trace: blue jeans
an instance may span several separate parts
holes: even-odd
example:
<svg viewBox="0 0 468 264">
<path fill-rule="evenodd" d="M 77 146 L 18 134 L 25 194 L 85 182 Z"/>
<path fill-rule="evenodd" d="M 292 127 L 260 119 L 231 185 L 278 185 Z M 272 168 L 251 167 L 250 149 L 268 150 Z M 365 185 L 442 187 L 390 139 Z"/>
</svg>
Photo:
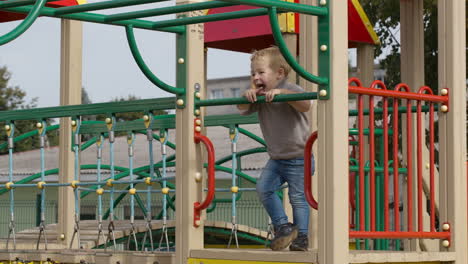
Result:
<svg viewBox="0 0 468 264">
<path fill-rule="evenodd" d="M 260 177 L 257 181 L 256 188 L 259 198 L 270 217 L 273 225 L 275 228 L 280 225 L 288 223 L 288 218 L 285 213 L 281 199 L 275 192 L 280 189 L 284 183 L 288 183 L 290 201 L 293 211 L 293 223 L 298 226 L 299 233 L 308 234 L 309 212 L 309 206 L 305 198 L 304 189 L 304 158 L 297 158 L 286 160 L 274 160 L 270 159 L 263 170 Z M 312 158 L 311 170 L 313 175 L 315 168 L 314 159 Z"/>
</svg>

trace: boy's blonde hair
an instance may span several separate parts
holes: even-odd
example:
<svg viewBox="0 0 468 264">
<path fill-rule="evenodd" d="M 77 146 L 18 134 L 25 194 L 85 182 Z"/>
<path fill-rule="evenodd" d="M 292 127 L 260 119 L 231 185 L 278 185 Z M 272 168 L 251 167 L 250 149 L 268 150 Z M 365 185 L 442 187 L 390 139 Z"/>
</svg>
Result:
<svg viewBox="0 0 468 264">
<path fill-rule="evenodd" d="M 288 64 L 282 55 L 278 47 L 275 46 L 271 46 L 271 47 L 259 50 L 253 52 L 251 56 L 251 62 L 257 61 L 259 59 L 263 57 L 268 57 L 270 60 L 270 68 L 274 70 L 279 70 L 277 69 L 283 68 L 285 76 L 286 78 L 291 70 L 291 68 L 289 64 Z"/>
</svg>

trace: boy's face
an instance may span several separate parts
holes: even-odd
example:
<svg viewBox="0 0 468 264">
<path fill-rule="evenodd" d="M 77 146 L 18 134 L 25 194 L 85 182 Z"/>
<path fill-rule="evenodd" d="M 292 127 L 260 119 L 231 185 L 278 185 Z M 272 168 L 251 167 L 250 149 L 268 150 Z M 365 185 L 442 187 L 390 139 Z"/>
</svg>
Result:
<svg viewBox="0 0 468 264">
<path fill-rule="evenodd" d="M 275 70 L 270 67 L 270 58 L 264 56 L 257 59 L 251 63 L 251 78 L 253 83 L 258 91 L 258 92 L 267 91 L 275 88 L 278 84 L 284 77 L 284 71 L 282 68 Z"/>
</svg>

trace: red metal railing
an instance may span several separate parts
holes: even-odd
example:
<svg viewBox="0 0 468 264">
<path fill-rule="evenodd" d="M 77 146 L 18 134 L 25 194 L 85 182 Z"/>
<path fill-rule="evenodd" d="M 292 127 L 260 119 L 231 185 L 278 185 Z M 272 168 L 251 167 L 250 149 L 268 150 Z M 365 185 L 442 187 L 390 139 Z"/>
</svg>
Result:
<svg viewBox="0 0 468 264">
<path fill-rule="evenodd" d="M 353 77 L 349 81 L 349 92 L 358 95 L 358 133 L 359 193 L 359 230 L 350 231 L 350 238 L 433 238 L 450 240 L 450 226 L 443 224 L 443 231 L 437 232 L 435 224 L 436 215 L 435 208 L 435 188 L 434 173 L 435 169 L 434 150 L 434 103 L 442 103 L 441 109 L 448 111 L 448 89 L 443 96 L 433 95 L 431 88 L 423 87 L 416 93 L 411 92 L 407 84 L 398 84 L 394 90 L 388 90 L 382 81 L 374 81 L 369 88 L 363 87 L 360 81 Z M 382 97 L 383 158 L 384 196 L 384 231 L 376 231 L 376 224 L 375 181 L 376 173 L 374 161 L 375 157 L 375 112 L 374 107 L 376 95 Z M 407 144 L 405 150 L 401 149 L 401 152 L 406 152 L 407 181 L 405 210 L 408 212 L 406 222 L 406 230 L 400 230 L 399 198 L 400 194 L 399 185 L 399 134 L 400 136 L 399 105 L 399 99 L 405 100 L 406 106 L 406 116 L 406 131 L 405 135 Z M 422 204 L 423 194 L 423 184 L 422 173 L 423 169 L 422 158 L 422 148 L 425 141 L 425 132 L 422 127 L 422 104 L 427 104 L 429 108 L 429 150 L 430 154 L 429 167 L 429 183 L 430 231 L 423 231 L 423 213 L 425 209 Z M 368 118 L 369 128 L 369 168 L 370 228 L 366 230 L 364 210 L 366 205 L 364 200 L 365 188 L 364 126 L 364 96 L 368 96 L 369 100 Z M 388 99 L 393 99 L 392 122 L 393 135 L 392 139 L 393 149 L 393 167 L 394 225 L 394 230 L 390 231 L 389 196 L 389 132 L 389 112 Z M 413 231 L 413 180 L 413 140 L 416 140 L 417 150 L 416 154 L 417 162 L 417 221 L 417 231 Z M 416 114 L 417 122 L 416 139 L 413 139 L 413 123 L 412 118 Z M 416 113 L 412 113 L 414 101 L 416 105 Z"/>
<path fill-rule="evenodd" d="M 207 193 L 205 199 L 202 203 L 198 202 L 194 202 L 194 219 L 193 223 L 195 227 L 198 227 L 199 225 L 201 211 L 207 208 L 213 200 L 215 191 L 215 154 L 214 147 L 211 141 L 207 137 L 203 135 L 198 131 L 195 130 L 194 137 L 195 143 L 199 144 L 201 141 L 205 146 L 207 151 L 208 157 L 208 161 L 207 172 L 208 176 Z M 197 127 L 197 123 L 200 119 L 195 119 L 195 127 Z"/>
<path fill-rule="evenodd" d="M 318 136 L 318 134 L 315 130 L 309 137 L 306 143 L 306 145 L 304 151 L 304 184 L 305 196 L 307 201 L 312 208 L 317 209 L 318 209 L 318 204 L 314 197 L 313 198 L 312 189 L 311 168 L 311 163 L 312 147 L 314 143 Z"/>
</svg>

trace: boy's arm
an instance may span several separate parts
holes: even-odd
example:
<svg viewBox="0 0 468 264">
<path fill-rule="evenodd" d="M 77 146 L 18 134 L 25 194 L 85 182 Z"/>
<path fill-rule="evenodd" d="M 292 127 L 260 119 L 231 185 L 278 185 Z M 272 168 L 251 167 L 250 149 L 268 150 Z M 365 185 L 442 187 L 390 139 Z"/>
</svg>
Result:
<svg viewBox="0 0 468 264">
<path fill-rule="evenodd" d="M 309 111 L 311 104 L 310 100 L 304 100 L 300 101 L 288 101 L 288 104 L 292 106 L 296 111 L 301 112 L 305 112 Z M 274 98 L 275 95 L 280 94 L 296 94 L 301 93 L 303 92 L 290 91 L 292 90 L 284 89 L 273 89 L 265 94 L 265 99 L 267 102 L 271 102 Z"/>
</svg>

